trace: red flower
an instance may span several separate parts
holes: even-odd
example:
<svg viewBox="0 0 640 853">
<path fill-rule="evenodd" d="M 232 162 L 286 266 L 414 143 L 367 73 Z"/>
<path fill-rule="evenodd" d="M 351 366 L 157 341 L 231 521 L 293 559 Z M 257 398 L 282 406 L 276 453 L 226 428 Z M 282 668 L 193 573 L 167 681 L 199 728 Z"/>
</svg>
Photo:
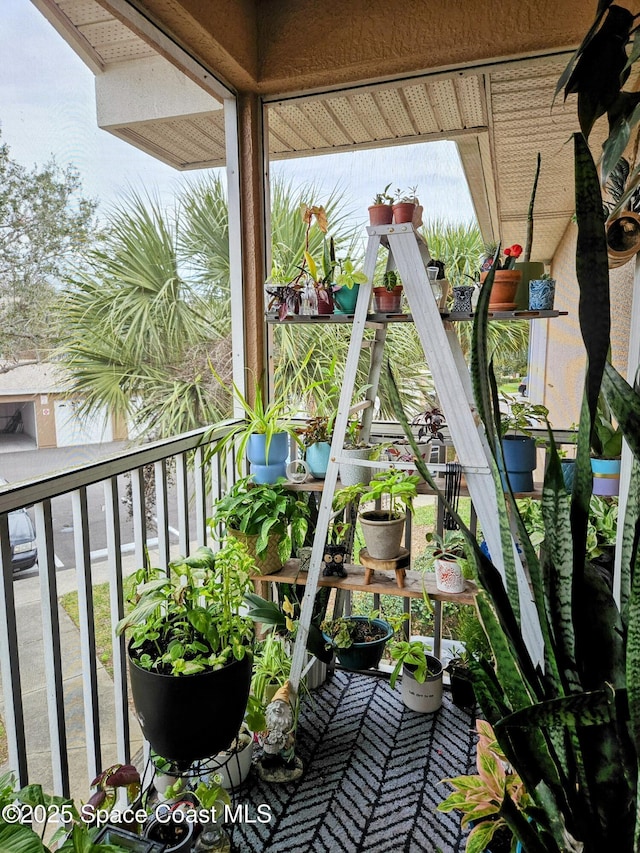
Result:
<svg viewBox="0 0 640 853">
<path fill-rule="evenodd" d="M 512 247 L 505 248 L 504 253 L 506 257 L 512 257 L 516 260 L 522 254 L 523 250 L 522 246 L 518 244 L 514 244 Z"/>
</svg>

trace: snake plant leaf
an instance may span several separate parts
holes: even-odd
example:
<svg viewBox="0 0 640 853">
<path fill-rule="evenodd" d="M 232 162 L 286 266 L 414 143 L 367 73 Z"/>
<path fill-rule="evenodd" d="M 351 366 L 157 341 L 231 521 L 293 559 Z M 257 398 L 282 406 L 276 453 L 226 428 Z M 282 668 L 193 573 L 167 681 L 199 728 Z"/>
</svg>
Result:
<svg viewBox="0 0 640 853">
<path fill-rule="evenodd" d="M 640 396 L 616 370 L 611 364 L 607 363 L 604 369 L 602 388 L 606 400 L 630 448 L 636 459 L 640 460 Z"/>
<path fill-rule="evenodd" d="M 615 707 L 616 691 L 608 688 L 548 700 L 517 711 L 505 717 L 496 724 L 495 728 L 497 732 L 503 727 L 514 728 L 530 728 L 535 729 L 553 727 L 578 726 L 594 726 L 612 722 L 615 717 Z"/>
<path fill-rule="evenodd" d="M 640 537 L 640 462 L 634 457 L 631 465 L 630 480 L 626 498 L 625 514 L 622 531 L 621 555 L 620 564 L 620 608 L 623 627 L 629 629 L 629 610 L 632 580 L 640 575 L 640 567 L 638 563 L 638 544 Z M 634 592 L 634 603 L 640 600 L 640 586 Z M 635 659 L 635 654 L 629 654 L 637 650 L 628 648 L 626 653 Z M 631 642 L 630 636 L 627 643 Z M 640 661 L 640 653 L 637 659 Z"/>
<path fill-rule="evenodd" d="M 561 91 L 565 88 L 565 101 L 569 93 L 566 88 L 569 81 L 572 77 L 575 66 L 578 61 L 598 31 L 603 17 L 614 0 L 599 0 L 596 17 L 587 34 L 578 48 L 573 55 L 559 79 L 556 88 L 553 101 Z"/>
</svg>

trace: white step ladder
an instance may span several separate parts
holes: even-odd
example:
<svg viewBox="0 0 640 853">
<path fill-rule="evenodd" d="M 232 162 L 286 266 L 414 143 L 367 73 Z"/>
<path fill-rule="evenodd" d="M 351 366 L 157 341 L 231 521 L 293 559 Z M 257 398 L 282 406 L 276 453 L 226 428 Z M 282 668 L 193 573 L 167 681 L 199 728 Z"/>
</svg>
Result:
<svg viewBox="0 0 640 853">
<path fill-rule="evenodd" d="M 351 407 L 359 358 L 367 326 L 376 328 L 366 400 L 368 404 L 363 413 L 362 426 L 363 438 L 368 439 L 383 360 L 383 350 L 387 323 L 366 322 L 378 252 L 381 245 L 387 246 L 390 254 L 387 268 L 397 268 L 435 387 L 483 534 L 496 567 L 503 572 L 498 509 L 493 478 L 488 463 L 490 453 L 482 425 L 475 409 L 469 373 L 458 339 L 450 321 L 443 321 L 429 282 L 425 264 L 428 254 L 426 244 L 410 224 L 368 227 L 369 236 L 363 268 L 369 282 L 360 286 L 331 447 L 330 459 L 325 478 L 293 657 L 290 681 L 292 688 L 297 692 L 305 664 L 305 652 L 314 601 L 323 566 L 322 557 L 332 515 L 332 502 L 338 479 L 338 469 Z M 516 558 L 521 598 L 530 598 L 520 560 Z M 527 608 L 522 608 L 523 628 L 526 633 Z"/>
</svg>

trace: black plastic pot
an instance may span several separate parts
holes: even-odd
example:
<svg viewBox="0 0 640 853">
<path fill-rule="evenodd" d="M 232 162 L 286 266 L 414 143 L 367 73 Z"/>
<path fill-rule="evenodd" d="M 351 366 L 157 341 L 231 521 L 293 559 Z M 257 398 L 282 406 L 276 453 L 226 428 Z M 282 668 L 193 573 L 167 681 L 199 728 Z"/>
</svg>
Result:
<svg viewBox="0 0 640 853">
<path fill-rule="evenodd" d="M 379 619 L 370 620 L 364 616 L 353 616 L 349 618 L 355 621 L 366 622 L 370 621 L 385 632 L 380 638 L 369 642 L 355 642 L 347 648 L 335 648 L 336 655 L 342 667 L 349 670 L 364 670 L 377 667 L 379 663 L 387 641 L 392 637 L 393 631 L 389 624 Z M 323 633 L 326 642 L 332 643 L 331 637 Z"/>
<path fill-rule="evenodd" d="M 247 654 L 242 661 L 235 661 L 219 670 L 184 676 L 164 675 L 142 669 L 129 659 L 130 679 L 133 699 L 143 734 L 157 754 L 172 761 L 188 763 L 214 755 L 228 748 L 239 730 L 247 706 L 251 677 L 251 655 Z"/>
<path fill-rule="evenodd" d="M 467 708 L 474 707 L 476 703 L 476 698 L 472 680 L 468 668 L 463 664 L 453 659 L 446 668 L 450 678 L 450 683 L 452 700 L 455 705 L 460 708 Z"/>
</svg>

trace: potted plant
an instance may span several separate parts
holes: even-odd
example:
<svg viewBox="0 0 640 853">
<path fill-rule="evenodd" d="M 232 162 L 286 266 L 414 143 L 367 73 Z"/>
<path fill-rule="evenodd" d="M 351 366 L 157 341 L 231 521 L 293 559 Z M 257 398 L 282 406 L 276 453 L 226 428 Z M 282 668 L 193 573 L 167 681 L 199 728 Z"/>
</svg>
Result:
<svg viewBox="0 0 640 853">
<path fill-rule="evenodd" d="M 516 308 L 516 294 L 521 277 L 521 272 L 515 269 L 515 263 L 522 253 L 522 248 L 518 243 L 504 249 L 504 257 L 501 261 L 498 249 L 492 250 L 493 246 L 489 248 L 481 267 L 480 282 L 484 283 L 493 268 L 494 274 L 493 283 L 490 296 L 489 305 L 489 310 L 512 310 Z"/>
<path fill-rule="evenodd" d="M 511 488 L 514 492 L 530 492 L 534 490 L 533 473 L 537 465 L 536 450 L 536 441 L 531 432 L 533 423 L 547 422 L 548 410 L 545 406 L 524 401 L 505 394 L 502 399 L 507 406 L 507 411 L 500 414 L 500 424 L 502 447 L 505 468 Z"/>
<path fill-rule="evenodd" d="M 228 451 L 237 443 L 236 456 L 238 474 L 241 474 L 245 453 L 250 463 L 250 470 L 253 477 L 257 482 L 266 483 L 276 482 L 278 478 L 286 476 L 286 464 L 289 454 L 289 443 L 291 439 L 299 444 L 299 439 L 295 428 L 290 419 L 292 407 L 288 399 L 287 389 L 277 398 L 265 404 L 261 384 L 255 383 L 254 389 L 254 401 L 253 406 L 234 382 L 232 386 L 234 396 L 244 412 L 244 419 L 230 426 L 223 437 L 218 440 L 213 447 L 208 446 L 205 462 L 219 454 L 224 460 Z M 226 387 L 222 379 L 212 366 L 212 372 L 221 386 Z M 204 442 L 208 442 L 208 436 L 218 427 L 214 426 L 204 437 Z"/>
<path fill-rule="evenodd" d="M 388 508 L 360 511 L 359 519 L 368 553 L 373 559 L 390 560 L 399 557 L 406 514 L 402 509 L 411 510 L 413 499 L 417 493 L 418 476 L 396 469 L 377 474 L 368 484 L 358 484 L 342 489 L 335 494 L 332 508 L 336 511 L 342 510 L 350 503 L 382 502 L 386 496 L 388 500 Z"/>
<path fill-rule="evenodd" d="M 303 544 L 307 531 L 310 512 L 305 496 L 292 491 L 284 483 L 254 483 L 251 478 L 244 478 L 237 481 L 223 498 L 215 503 L 212 517 L 208 522 L 212 528 L 223 523 L 228 537 L 242 542 L 255 561 L 255 566 L 261 574 L 271 574 L 278 571 L 295 550 Z"/>
<path fill-rule="evenodd" d="M 377 667 L 380 661 L 386 644 L 393 634 L 393 630 L 390 624 L 372 614 L 372 617 L 360 616 L 341 617 L 323 621 L 320 627 L 325 641 L 328 647 L 333 649 L 341 665 L 347 670 L 364 670 Z"/>
<path fill-rule="evenodd" d="M 375 195 L 372 205 L 368 209 L 370 224 L 371 226 L 388 225 L 392 223 L 393 219 L 393 197 L 387 193 L 392 183 L 388 183 L 382 192 Z"/>
<path fill-rule="evenodd" d="M 529 302 L 528 306 L 530 310 L 548 311 L 553 310 L 556 282 L 547 272 L 540 275 L 540 276 L 529 281 Z"/>
<path fill-rule="evenodd" d="M 437 588 L 444 592 L 457 594 L 463 592 L 465 588 L 465 579 L 467 546 L 465 536 L 458 530 L 446 530 L 441 534 L 434 532 L 428 533 L 426 537 L 427 543 L 426 553 L 427 557 L 427 564 L 433 564 L 435 571 Z"/>
<path fill-rule="evenodd" d="M 435 441 L 444 442 L 444 435 L 442 430 L 445 425 L 444 415 L 438 407 L 434 406 L 415 416 L 410 425 L 416 428 L 414 431 L 422 460 L 427 464 L 431 456 L 431 443 Z M 404 463 L 413 462 L 416 458 L 407 440 L 406 439 L 393 442 L 387 449 L 387 455 L 391 461 Z M 415 474 L 415 469 L 410 469 L 408 473 Z"/>
<path fill-rule="evenodd" d="M 334 300 L 339 310 L 335 313 L 350 314 L 354 313 L 359 291 L 359 285 L 367 282 L 368 280 L 364 272 L 356 270 L 352 260 L 349 257 L 339 262 L 340 272 L 335 279 L 335 284 L 338 289 L 334 290 Z"/>
<path fill-rule="evenodd" d="M 361 438 L 362 426 L 359 417 L 355 416 L 348 421 L 342 455 L 350 460 L 369 460 L 373 452 L 372 445 Z M 339 468 L 340 481 L 343 486 L 349 486 L 360 483 L 368 483 L 371 477 L 371 468 L 362 465 L 358 465 L 353 462 L 340 461 Z"/>
<path fill-rule="evenodd" d="M 390 655 L 396 663 L 390 678 L 390 688 L 394 688 L 401 669 L 402 675 L 401 693 L 403 702 L 408 709 L 421 713 L 433 713 L 441 708 L 443 691 L 443 666 L 439 659 L 428 653 L 429 648 L 420 640 L 409 641 L 399 640 L 390 644 Z"/>
<path fill-rule="evenodd" d="M 397 189 L 395 195 L 395 200 L 392 207 L 393 215 L 393 220 L 394 224 L 411 223 L 413 220 L 415 210 L 419 203 L 416 193 L 418 187 L 411 187 L 406 195 L 402 190 Z"/>
<path fill-rule="evenodd" d="M 319 415 L 308 420 L 306 425 L 299 432 L 305 451 L 305 460 L 313 477 L 324 480 L 329 460 L 335 415 L 327 416 Z"/>
<path fill-rule="evenodd" d="M 320 268 L 308 250 L 304 251 L 304 263 L 301 269 L 306 286 L 311 286 L 315 292 L 317 307 L 317 315 L 331 315 L 334 311 L 334 280 L 336 263 L 334 243 L 333 237 L 328 242 L 326 238 L 323 242 L 323 250 L 321 266 Z"/>
<path fill-rule="evenodd" d="M 117 636 L 127 631 L 131 634 L 128 651 L 132 696 L 143 734 L 157 754 L 176 762 L 189 763 L 212 755 L 228 747 L 238 731 L 246 709 L 251 677 L 253 621 L 241 612 L 245 594 L 252 589 L 253 561 L 240 541 L 228 537 L 218 552 L 202 546 L 191 556 L 171 563 L 169 575 L 157 569 L 140 569 L 137 575 L 138 583 L 132 602 L 134 607 L 116 626 Z"/>
<path fill-rule="evenodd" d="M 230 745 L 207 762 L 207 769 L 213 774 L 219 774 L 221 778 L 220 784 L 226 790 L 234 792 L 245 782 L 249 775 L 251 769 L 254 741 L 253 733 L 245 719 Z"/>
<path fill-rule="evenodd" d="M 438 811 L 448 813 L 455 810 L 462 812 L 461 822 L 463 827 L 472 827 L 466 843 L 466 851 L 489 851 L 491 843 L 498 833 L 506 832 L 511 840 L 512 835 L 503 811 L 506 802 L 524 814 L 532 804 L 521 778 L 510 765 L 496 739 L 491 725 L 486 720 L 476 720 L 476 727 L 479 736 L 476 759 L 478 773 L 441 780 L 454 788 L 453 792 L 437 806 Z M 516 849 L 515 839 L 510 849 Z"/>
<path fill-rule="evenodd" d="M 379 313 L 400 313 L 403 288 L 398 273 L 394 270 L 388 270 L 383 274 L 382 285 L 373 287 L 374 301 L 374 312 Z"/>
<path fill-rule="evenodd" d="M 594 495 L 614 496 L 619 494 L 621 457 L 622 449 L 622 434 L 618 426 L 613 425 L 610 409 L 601 393 L 598 400 L 591 438 L 591 466 L 593 477 L 592 491 Z"/>
</svg>

